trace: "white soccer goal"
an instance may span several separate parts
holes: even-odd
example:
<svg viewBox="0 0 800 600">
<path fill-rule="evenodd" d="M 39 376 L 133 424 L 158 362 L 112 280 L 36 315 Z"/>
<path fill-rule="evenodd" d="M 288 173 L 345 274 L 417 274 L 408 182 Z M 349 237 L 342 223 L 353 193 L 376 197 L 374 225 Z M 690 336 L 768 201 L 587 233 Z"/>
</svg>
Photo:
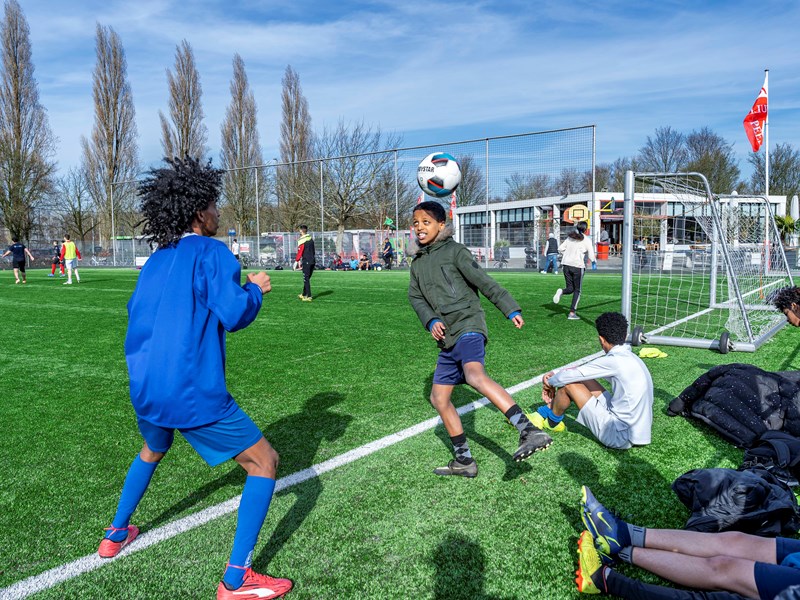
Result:
<svg viewBox="0 0 800 600">
<path fill-rule="evenodd" d="M 635 173 L 625 173 L 622 310 L 631 325 L 631 344 L 638 345 L 644 343 L 717 349 L 724 354 L 731 350 L 754 351 L 785 324 L 785 318 L 768 300 L 773 291 L 794 284 L 769 202 L 762 196 L 713 195 L 705 176 L 699 173 Z"/>
</svg>

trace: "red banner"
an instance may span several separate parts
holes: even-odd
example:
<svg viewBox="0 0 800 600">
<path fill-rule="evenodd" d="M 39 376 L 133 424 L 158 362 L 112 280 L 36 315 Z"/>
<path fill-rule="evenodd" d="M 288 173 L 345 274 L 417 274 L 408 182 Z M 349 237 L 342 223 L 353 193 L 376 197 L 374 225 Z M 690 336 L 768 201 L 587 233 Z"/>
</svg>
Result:
<svg viewBox="0 0 800 600">
<path fill-rule="evenodd" d="M 450 209 L 449 213 L 449 217 L 452 221 L 454 210 L 455 212 L 456 206 L 456 192 L 454 191 L 451 196 Z"/>
<path fill-rule="evenodd" d="M 761 90 L 750 111 L 743 122 L 747 137 L 750 142 L 753 152 L 758 152 L 763 142 L 764 134 L 764 129 L 768 112 L 768 98 L 767 81 L 765 76 L 764 85 Z"/>
</svg>

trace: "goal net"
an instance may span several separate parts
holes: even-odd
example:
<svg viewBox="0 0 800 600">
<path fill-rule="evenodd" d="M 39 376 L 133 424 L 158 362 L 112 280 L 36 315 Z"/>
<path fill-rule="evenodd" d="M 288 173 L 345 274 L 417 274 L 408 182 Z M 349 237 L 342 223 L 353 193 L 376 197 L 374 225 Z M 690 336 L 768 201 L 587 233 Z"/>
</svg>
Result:
<svg viewBox="0 0 800 600">
<path fill-rule="evenodd" d="M 785 318 L 769 301 L 772 292 L 794 284 L 769 202 L 764 197 L 737 195 L 724 196 L 712 194 L 706 178 L 700 173 L 627 173 L 625 182 L 623 253 L 623 312 L 630 322 L 632 344 L 648 343 L 718 349 L 723 353 L 733 350 L 754 351 L 785 324 Z"/>
</svg>

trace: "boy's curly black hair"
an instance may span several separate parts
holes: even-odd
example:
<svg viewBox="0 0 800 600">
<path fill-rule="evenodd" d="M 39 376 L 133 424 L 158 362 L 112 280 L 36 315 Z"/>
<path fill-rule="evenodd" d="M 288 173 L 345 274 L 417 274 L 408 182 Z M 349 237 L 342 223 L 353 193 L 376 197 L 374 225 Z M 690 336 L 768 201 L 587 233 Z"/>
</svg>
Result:
<svg viewBox="0 0 800 600">
<path fill-rule="evenodd" d="M 169 167 L 151 169 L 146 179 L 139 184 L 138 191 L 141 201 L 143 235 L 151 242 L 155 242 L 160 249 L 177 243 L 185 232 L 190 231 L 191 225 L 197 212 L 204 210 L 213 202 L 219 199 L 222 176 L 222 171 L 211 166 L 211 159 L 203 166 L 197 158 L 187 157 L 183 159 L 175 158 L 165 160 Z"/>
<path fill-rule="evenodd" d="M 596 319 L 595 324 L 598 334 L 604 338 L 605 340 L 613 345 L 620 345 L 624 343 L 627 337 L 628 323 L 624 315 L 617 312 L 607 312 L 602 314 Z"/>
<path fill-rule="evenodd" d="M 433 201 L 424 201 L 414 206 L 413 211 L 414 212 L 421 210 L 426 212 L 432 216 L 437 222 L 446 222 L 446 213 L 444 207 L 439 202 Z"/>
<path fill-rule="evenodd" d="M 768 299 L 780 312 L 785 312 L 786 309 L 791 309 L 791 304 L 796 304 L 800 306 L 800 287 L 785 287 L 774 292 Z"/>
</svg>

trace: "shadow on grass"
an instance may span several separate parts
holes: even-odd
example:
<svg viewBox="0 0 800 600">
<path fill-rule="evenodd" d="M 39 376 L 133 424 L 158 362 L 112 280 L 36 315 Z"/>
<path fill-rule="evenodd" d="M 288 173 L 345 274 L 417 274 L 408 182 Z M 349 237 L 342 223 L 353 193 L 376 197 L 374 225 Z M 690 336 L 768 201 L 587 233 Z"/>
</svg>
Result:
<svg viewBox="0 0 800 600">
<path fill-rule="evenodd" d="M 343 415 L 329 410 L 344 400 L 344 395 L 334 392 L 324 392 L 315 395 L 307 400 L 299 413 L 284 418 L 270 425 L 264 431 L 265 436 L 280 454 L 282 465 L 288 466 L 288 471 L 295 472 L 308 468 L 319 461 L 318 453 L 324 442 L 333 442 L 343 435 L 352 420 L 351 415 Z M 324 487 L 319 477 L 313 477 L 302 484 L 282 491 L 277 495 L 294 494 L 295 503 L 275 527 L 271 537 L 257 557 L 253 561 L 255 570 L 264 569 L 285 543 L 301 525 L 314 508 Z"/>
<path fill-rule="evenodd" d="M 218 490 L 225 487 L 235 485 L 239 486 L 243 485 L 246 475 L 244 470 L 235 465 L 231 470 L 221 476 L 198 489 L 193 491 L 187 496 L 167 509 L 150 522 L 144 525 L 143 529 L 153 529 L 165 523 L 170 522 L 183 515 L 183 513 L 198 504 Z"/>
<path fill-rule="evenodd" d="M 331 295 L 335 292 L 332 290 L 325 290 L 317 294 L 314 294 L 313 297 L 315 300 L 329 295 Z"/>
<path fill-rule="evenodd" d="M 438 600 L 460 600 L 466 598 L 478 600 L 502 600 L 497 596 L 489 596 L 484 592 L 486 559 L 482 547 L 474 541 L 460 535 L 449 534 L 439 543 L 433 553 L 431 561 L 435 569 L 433 591 L 433 599 Z"/>
<path fill-rule="evenodd" d="M 564 295 L 560 304 L 555 304 L 549 301 L 539 305 L 540 308 L 550 313 L 547 317 L 554 318 L 562 315 L 566 318 L 570 311 L 571 303 L 571 296 Z M 600 307 L 608 306 L 608 311 L 617 310 L 616 305 L 611 301 L 606 301 L 588 305 L 582 304 L 578 307 L 578 314 L 593 309 Z M 592 319 L 581 317 L 581 320 L 593 326 L 594 322 Z"/>
<path fill-rule="evenodd" d="M 565 452 L 558 457 L 558 462 L 567 474 L 575 483 L 575 495 L 569 500 L 560 502 L 560 508 L 565 517 L 573 526 L 577 535 L 584 527 L 581 520 L 580 503 L 580 487 L 584 485 L 588 486 L 597 499 L 609 509 L 615 511 L 633 501 L 642 502 L 654 507 L 661 503 L 655 499 L 671 495 L 671 482 L 666 480 L 657 470 L 639 455 L 647 451 L 647 447 L 624 450 L 603 449 L 607 454 L 607 460 L 600 466 L 594 461 L 576 452 Z M 633 523 L 647 522 L 647 515 L 633 515 Z M 631 516 L 623 513 L 622 517 L 629 521 Z"/>
</svg>

